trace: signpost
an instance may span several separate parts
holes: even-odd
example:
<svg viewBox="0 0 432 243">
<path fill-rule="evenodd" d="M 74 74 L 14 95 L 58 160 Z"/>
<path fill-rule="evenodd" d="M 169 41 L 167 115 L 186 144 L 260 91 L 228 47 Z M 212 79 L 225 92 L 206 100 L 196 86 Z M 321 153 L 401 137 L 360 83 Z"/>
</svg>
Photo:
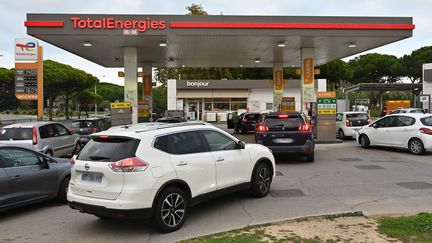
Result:
<svg viewBox="0 0 432 243">
<path fill-rule="evenodd" d="M 318 141 L 324 141 L 329 142 L 336 141 L 336 115 L 337 105 L 336 94 L 335 90 L 330 92 L 318 92 L 317 96 L 318 108 L 318 117 L 317 121 L 318 127 L 317 135 Z"/>
<path fill-rule="evenodd" d="M 295 110 L 295 97 L 283 97 L 282 100 L 281 107 L 281 111 L 284 112 L 294 112 Z"/>
<path fill-rule="evenodd" d="M 334 92 L 318 92 L 318 100 L 317 98 L 318 104 L 318 114 L 336 114 L 337 107 L 336 92 L 332 91 Z"/>
<path fill-rule="evenodd" d="M 132 124 L 132 107 L 130 102 L 121 102 L 117 103 L 111 103 L 111 122 L 112 126 L 125 125 Z"/>
<path fill-rule="evenodd" d="M 37 41 L 29 38 L 17 38 L 15 41 L 15 60 L 21 62 L 15 62 L 15 95 L 18 100 L 37 100 L 37 118 L 39 121 L 43 120 L 43 55 L 43 47 L 38 45 Z"/>
<path fill-rule="evenodd" d="M 428 113 L 431 113 L 431 95 L 429 94 L 425 94 L 427 95 L 420 95 L 420 102 L 425 103 L 428 108 Z"/>
</svg>

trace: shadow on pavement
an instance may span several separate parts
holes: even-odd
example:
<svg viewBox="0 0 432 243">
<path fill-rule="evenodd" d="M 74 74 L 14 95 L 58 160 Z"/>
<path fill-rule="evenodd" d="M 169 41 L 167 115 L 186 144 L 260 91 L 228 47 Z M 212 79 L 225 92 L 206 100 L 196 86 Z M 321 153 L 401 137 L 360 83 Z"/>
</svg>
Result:
<svg viewBox="0 0 432 243">
<path fill-rule="evenodd" d="M 22 216 L 27 216 L 30 214 L 36 213 L 43 210 L 51 208 L 56 207 L 66 206 L 66 203 L 61 203 L 53 201 L 49 201 L 47 202 L 42 202 L 28 205 L 15 208 L 14 209 L 10 209 L 6 211 L 0 212 L 1 216 L 0 219 L 0 223 L 7 220 L 12 218 L 16 218 Z"/>
</svg>

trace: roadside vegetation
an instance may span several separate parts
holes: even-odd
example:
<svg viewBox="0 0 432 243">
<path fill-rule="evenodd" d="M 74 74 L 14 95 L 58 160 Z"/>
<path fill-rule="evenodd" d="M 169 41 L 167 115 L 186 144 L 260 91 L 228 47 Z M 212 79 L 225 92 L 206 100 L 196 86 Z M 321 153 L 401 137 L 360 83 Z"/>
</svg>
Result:
<svg viewBox="0 0 432 243">
<path fill-rule="evenodd" d="M 265 242 L 280 243 L 284 242 L 305 243 L 320 243 L 349 242 L 396 242 L 421 243 L 432 242 L 432 214 L 428 213 L 422 213 L 414 216 L 394 217 L 382 217 L 378 218 L 370 217 L 365 217 L 357 213 L 355 214 L 343 214 L 319 217 L 313 217 L 255 226 L 249 226 L 241 229 L 185 240 L 181 243 L 250 243 Z"/>
</svg>

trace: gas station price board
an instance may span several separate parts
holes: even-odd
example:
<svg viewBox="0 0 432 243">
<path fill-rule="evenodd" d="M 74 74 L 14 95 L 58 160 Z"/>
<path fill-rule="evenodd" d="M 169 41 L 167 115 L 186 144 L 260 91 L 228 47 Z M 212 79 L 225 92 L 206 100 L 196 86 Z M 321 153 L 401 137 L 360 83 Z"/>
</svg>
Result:
<svg viewBox="0 0 432 243">
<path fill-rule="evenodd" d="M 318 105 L 318 114 L 336 114 L 337 106 L 336 93 L 334 92 L 318 92 L 318 97 L 317 101 Z"/>
<path fill-rule="evenodd" d="M 16 69 L 15 72 L 15 93 L 17 97 L 18 98 L 24 100 L 37 100 L 38 98 L 37 93 L 38 95 L 38 72 L 37 68 L 33 68 L 35 69 Z"/>
</svg>

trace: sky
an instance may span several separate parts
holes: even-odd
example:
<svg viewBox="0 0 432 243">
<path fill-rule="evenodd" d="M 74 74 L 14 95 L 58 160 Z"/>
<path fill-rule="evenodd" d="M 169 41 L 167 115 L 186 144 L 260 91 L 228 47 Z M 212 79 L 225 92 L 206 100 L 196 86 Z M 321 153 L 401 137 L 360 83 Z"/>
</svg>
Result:
<svg viewBox="0 0 432 243">
<path fill-rule="evenodd" d="M 371 52 L 394 55 L 400 57 L 424 46 L 432 45 L 432 0 L 315 0 L 311 1 L 293 0 L 201 0 L 186 1 L 182 0 L 167 0 L 163 1 L 147 0 L 76 0 L 72 1 L 56 0 L 0 0 L 0 59 L 0 67 L 12 68 L 14 64 L 14 38 L 29 37 L 23 24 L 26 18 L 26 13 L 59 13 L 112 14 L 186 14 L 185 7 L 193 3 L 201 4 L 210 15 L 275 15 L 298 16 L 380 16 L 413 17 L 413 22 L 416 26 L 412 37 L 383 47 L 377 48 L 361 54 L 371 53 Z M 70 65 L 90 73 L 97 77 L 103 82 L 109 82 L 123 85 L 123 79 L 117 77 L 117 72 L 121 69 L 105 68 L 47 43 L 40 42 L 44 47 L 44 59 L 50 59 Z"/>
</svg>

